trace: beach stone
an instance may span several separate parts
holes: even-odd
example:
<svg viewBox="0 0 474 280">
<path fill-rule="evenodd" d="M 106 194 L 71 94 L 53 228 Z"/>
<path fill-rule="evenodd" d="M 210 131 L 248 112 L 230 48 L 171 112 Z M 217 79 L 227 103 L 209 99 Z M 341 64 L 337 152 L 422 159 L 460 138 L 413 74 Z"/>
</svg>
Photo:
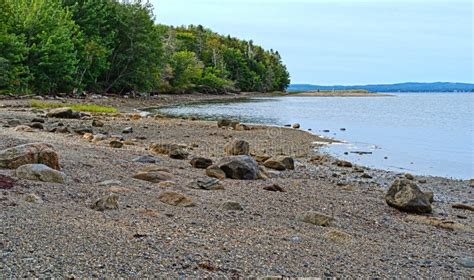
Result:
<svg viewBox="0 0 474 280">
<path fill-rule="evenodd" d="M 77 134 L 83 135 L 87 133 L 93 133 L 93 129 L 90 127 L 80 127 L 78 128 L 74 128 L 74 132 Z"/>
<path fill-rule="evenodd" d="M 18 167 L 15 171 L 15 176 L 22 179 L 33 180 L 47 182 L 57 183 L 64 184 L 66 180 L 66 175 L 61 172 L 51 168 L 49 166 L 42 164 L 28 164 Z"/>
<path fill-rule="evenodd" d="M 287 169 L 292 170 L 294 169 L 294 159 L 290 157 L 284 156 L 275 156 L 265 161 L 264 164 L 265 167 L 277 170 L 282 171 Z"/>
<path fill-rule="evenodd" d="M 42 130 L 44 129 L 44 127 L 42 123 L 34 122 L 29 125 L 32 128 Z"/>
<path fill-rule="evenodd" d="M 58 170 L 60 169 L 59 164 L 59 157 L 53 146 L 45 143 L 31 143 L 17 146 L 0 151 L 0 168 L 4 168 L 15 169 L 22 165 L 28 164 L 41 163 Z"/>
<path fill-rule="evenodd" d="M 29 194 L 25 197 L 25 201 L 31 203 L 42 203 L 43 201 L 38 195 L 31 193 L 33 194 Z"/>
<path fill-rule="evenodd" d="M 14 179 L 8 176 L 0 174 L 0 190 L 3 189 L 9 189 L 14 187 L 15 183 Z"/>
<path fill-rule="evenodd" d="M 169 157 L 173 159 L 183 160 L 188 158 L 189 154 L 186 150 L 182 148 L 172 150 L 169 154 Z"/>
<path fill-rule="evenodd" d="M 310 211 L 303 213 L 303 214 L 300 218 L 303 222 L 312 224 L 320 226 L 330 226 L 334 220 L 333 218 L 327 215 L 314 211 Z"/>
<path fill-rule="evenodd" d="M 191 159 L 190 164 L 195 168 L 205 169 L 212 165 L 213 164 L 212 160 L 202 157 L 193 157 L 195 158 Z"/>
<path fill-rule="evenodd" d="M 474 179 L 470 179 L 469 183 L 470 187 L 474 187 Z"/>
<path fill-rule="evenodd" d="M 7 120 L 7 125 L 10 127 L 15 127 L 21 125 L 21 121 L 17 119 L 11 119 Z"/>
<path fill-rule="evenodd" d="M 103 127 L 104 125 L 104 123 L 102 121 L 94 119 L 92 122 L 92 126 L 95 127 Z"/>
<path fill-rule="evenodd" d="M 219 128 L 224 127 L 231 127 L 235 128 L 239 123 L 239 121 L 228 119 L 222 119 L 218 120 L 217 124 Z"/>
<path fill-rule="evenodd" d="M 101 141 L 103 141 L 107 139 L 108 138 L 107 135 L 103 134 L 98 134 L 94 135 L 94 136 L 92 140 L 92 142 L 97 143 Z"/>
<path fill-rule="evenodd" d="M 235 125 L 235 130 L 238 131 L 247 131 L 252 129 L 248 126 L 244 124 L 239 124 L 241 123 Z"/>
<path fill-rule="evenodd" d="M 222 180 L 226 178 L 226 173 L 216 165 L 212 165 L 207 168 L 206 169 L 206 174 L 207 176 L 216 178 Z"/>
<path fill-rule="evenodd" d="M 122 132 L 122 133 L 126 134 L 130 134 L 133 133 L 133 128 L 131 127 L 126 127 L 128 128 L 124 128 Z"/>
<path fill-rule="evenodd" d="M 434 202 L 434 193 L 431 191 L 426 191 L 428 192 L 424 192 L 429 202 L 432 203 Z"/>
<path fill-rule="evenodd" d="M 118 204 L 119 197 L 117 194 L 111 193 L 101 198 L 96 201 L 91 205 L 91 209 L 99 211 L 114 210 L 119 209 L 119 202 Z"/>
<path fill-rule="evenodd" d="M 162 192 L 159 196 L 158 199 L 162 202 L 169 205 L 181 207 L 191 207 L 195 206 L 195 204 L 191 199 L 180 193 L 172 191 L 164 191 L 166 192 Z"/>
<path fill-rule="evenodd" d="M 415 178 L 412 174 L 408 173 L 404 174 L 404 177 L 409 180 L 414 180 Z"/>
<path fill-rule="evenodd" d="M 300 127 L 300 124 L 298 123 L 296 123 L 292 125 L 292 128 L 297 129 L 301 128 Z"/>
<path fill-rule="evenodd" d="M 285 192 L 287 191 L 282 188 L 282 187 L 277 184 L 273 184 L 268 186 L 263 187 L 264 190 L 275 192 Z"/>
<path fill-rule="evenodd" d="M 227 201 L 223 203 L 222 204 L 221 206 L 224 210 L 229 211 L 242 211 L 243 209 L 243 208 L 240 203 L 233 201 Z"/>
<path fill-rule="evenodd" d="M 185 145 L 166 143 L 167 144 L 154 143 L 149 146 L 149 151 L 153 154 L 158 155 L 162 154 L 169 155 L 173 150 L 180 149 L 185 149 L 186 147 Z"/>
<path fill-rule="evenodd" d="M 338 230 L 330 230 L 323 235 L 323 238 L 330 241 L 340 243 L 349 242 L 352 240 L 352 236 L 349 234 L 345 232 Z"/>
<path fill-rule="evenodd" d="M 271 156 L 266 154 L 258 154 L 254 156 L 254 158 L 258 163 L 262 163 L 271 158 Z"/>
<path fill-rule="evenodd" d="M 15 131 L 28 132 L 34 132 L 34 129 L 32 127 L 25 125 L 19 125 L 14 128 Z"/>
<path fill-rule="evenodd" d="M 253 180 L 257 179 L 258 171 L 259 173 L 259 168 L 257 163 L 252 157 L 245 155 L 235 156 L 226 157 L 221 160 L 218 165 L 221 170 L 223 170 L 227 178 L 242 180 Z"/>
<path fill-rule="evenodd" d="M 123 143 L 119 141 L 115 140 L 114 140 L 110 142 L 109 145 L 112 148 L 121 148 L 123 147 Z"/>
<path fill-rule="evenodd" d="M 88 141 L 92 141 L 94 137 L 95 136 L 91 133 L 85 133 L 83 136 L 83 138 L 87 140 Z"/>
<path fill-rule="evenodd" d="M 336 165 L 340 167 L 351 168 L 353 166 L 351 162 L 343 160 L 337 160 L 335 161 L 335 165 Z"/>
<path fill-rule="evenodd" d="M 161 160 L 157 158 L 150 155 L 145 155 L 133 159 L 132 161 L 134 162 L 145 163 L 156 163 L 160 161 L 162 161 Z"/>
<path fill-rule="evenodd" d="M 269 173 L 265 167 L 263 166 L 259 166 L 259 171 L 257 175 L 257 178 L 263 180 L 265 180 L 271 177 Z"/>
<path fill-rule="evenodd" d="M 187 186 L 190 188 L 196 189 L 211 190 L 223 190 L 224 188 L 219 179 L 213 178 L 201 178 L 196 181 L 192 182 Z"/>
<path fill-rule="evenodd" d="M 172 174 L 165 171 L 149 171 L 147 172 L 140 172 L 134 175 L 133 178 L 137 179 L 154 183 L 159 183 L 163 181 L 168 181 L 172 179 L 173 175 Z"/>
<path fill-rule="evenodd" d="M 462 266 L 466 268 L 474 268 L 474 258 L 470 258 L 466 257 L 467 258 L 462 258 L 458 260 L 458 263 Z"/>
<path fill-rule="evenodd" d="M 460 203 L 457 203 L 452 205 L 452 208 L 464 210 L 474 211 L 474 207 L 473 205 L 469 205 Z"/>
<path fill-rule="evenodd" d="M 248 155 L 250 151 L 250 146 L 248 142 L 244 140 L 231 140 L 233 141 L 227 143 L 224 148 L 224 150 L 227 155 Z"/>
<path fill-rule="evenodd" d="M 56 118 L 73 119 L 77 119 L 81 117 L 80 113 L 76 112 L 74 112 L 71 108 L 63 107 L 65 108 L 60 108 L 52 109 L 47 113 L 47 117 L 52 118 Z"/>
<path fill-rule="evenodd" d="M 389 189 L 386 194 L 385 199 L 388 205 L 395 208 L 405 212 L 422 213 L 430 213 L 432 210 L 431 204 L 427 195 L 421 191 L 418 187 L 413 181 L 406 179 L 397 179 L 392 185 Z"/>
</svg>

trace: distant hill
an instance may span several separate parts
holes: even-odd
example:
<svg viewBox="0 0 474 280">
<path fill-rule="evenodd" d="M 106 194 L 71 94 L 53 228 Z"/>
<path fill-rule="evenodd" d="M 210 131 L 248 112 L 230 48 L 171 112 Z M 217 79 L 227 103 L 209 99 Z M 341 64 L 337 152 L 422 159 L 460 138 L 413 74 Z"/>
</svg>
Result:
<svg viewBox="0 0 474 280">
<path fill-rule="evenodd" d="M 435 83 L 408 83 L 390 84 L 368 85 L 364 85 L 344 86 L 340 85 L 330 86 L 324 86 L 305 84 L 291 84 L 288 89 L 289 92 L 302 91 L 329 90 L 366 90 L 370 92 L 454 92 L 458 91 L 465 92 L 470 92 L 474 91 L 474 84 L 462 83 L 457 83 L 437 82 Z"/>
</svg>

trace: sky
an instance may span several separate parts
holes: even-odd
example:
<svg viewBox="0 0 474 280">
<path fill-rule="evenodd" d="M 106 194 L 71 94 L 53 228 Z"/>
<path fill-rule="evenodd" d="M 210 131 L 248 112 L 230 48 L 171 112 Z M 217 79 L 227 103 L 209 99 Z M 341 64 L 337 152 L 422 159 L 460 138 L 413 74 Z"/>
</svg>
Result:
<svg viewBox="0 0 474 280">
<path fill-rule="evenodd" d="M 252 41 L 266 49 L 278 50 L 291 75 L 292 83 L 306 83 L 322 85 L 331 85 L 342 84 L 346 85 L 409 82 L 465 82 L 474 83 L 473 19 L 474 11 L 472 0 L 288 0 L 150 0 L 155 8 L 156 22 L 177 26 L 178 25 L 200 24 L 218 33 Z"/>
</svg>

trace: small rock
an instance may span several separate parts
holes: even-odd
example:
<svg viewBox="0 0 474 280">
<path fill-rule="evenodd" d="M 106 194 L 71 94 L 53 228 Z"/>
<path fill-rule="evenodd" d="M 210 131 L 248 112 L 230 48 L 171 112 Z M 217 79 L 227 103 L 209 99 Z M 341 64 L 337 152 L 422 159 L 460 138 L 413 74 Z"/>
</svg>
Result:
<svg viewBox="0 0 474 280">
<path fill-rule="evenodd" d="M 176 149 L 172 150 L 169 154 L 169 157 L 173 159 L 184 160 L 188 158 L 189 154 L 185 149 L 179 148 L 180 149 Z"/>
<path fill-rule="evenodd" d="M 474 268 L 474 259 L 472 258 L 462 258 L 458 260 L 458 263 L 462 266 L 468 268 Z"/>
<path fill-rule="evenodd" d="M 262 189 L 269 191 L 278 192 L 286 192 L 282 187 L 277 184 L 272 184 L 274 185 L 266 186 Z"/>
<path fill-rule="evenodd" d="M 453 203 L 452 208 L 466 210 L 470 211 L 474 211 L 474 206 L 460 203 L 456 203 L 458 204 L 454 204 Z"/>
<path fill-rule="evenodd" d="M 107 181 L 103 181 L 97 184 L 100 186 L 104 186 L 121 185 L 122 183 L 122 182 L 118 180 L 105 180 Z"/>
<path fill-rule="evenodd" d="M 252 129 L 248 126 L 244 124 L 236 124 L 235 129 L 237 131 L 247 131 Z"/>
<path fill-rule="evenodd" d="M 50 182 L 63 184 L 66 180 L 66 175 L 61 172 L 51 168 L 49 166 L 42 164 L 27 164 L 19 167 L 15 170 L 15 176 L 19 178 L 30 180 L 34 180 L 46 182 Z"/>
<path fill-rule="evenodd" d="M 119 196 L 115 194 L 112 193 L 99 199 L 91 205 L 91 209 L 99 211 L 114 210 L 119 209 L 119 203 L 118 205 Z"/>
<path fill-rule="evenodd" d="M 150 155 L 145 155 L 133 159 L 132 161 L 134 162 L 145 163 L 156 163 L 160 161 L 162 161 L 161 160 L 157 158 Z"/>
<path fill-rule="evenodd" d="M 173 175 L 172 174 L 165 171 L 149 171 L 147 172 L 140 172 L 134 175 L 133 178 L 150 182 L 155 183 L 159 183 L 163 181 L 167 181 L 172 179 Z"/>
<path fill-rule="evenodd" d="M 15 127 L 21 125 L 21 121 L 17 119 L 11 119 L 7 120 L 7 125 L 10 127 Z"/>
<path fill-rule="evenodd" d="M 115 148 L 121 148 L 123 147 L 123 143 L 119 141 L 115 140 L 114 140 L 110 142 L 109 145 L 110 147 Z"/>
<path fill-rule="evenodd" d="M 294 169 L 294 162 L 293 158 L 285 156 L 275 156 L 265 161 L 264 164 L 265 167 L 277 170 L 282 171 L 287 169 L 292 170 Z"/>
<path fill-rule="evenodd" d="M 14 179 L 8 176 L 2 175 L 0 173 L 0 190 L 3 189 L 9 189 L 14 187 L 14 183 L 15 183 Z"/>
<path fill-rule="evenodd" d="M 308 211 L 302 215 L 300 219 L 304 222 L 320 226 L 330 226 L 334 220 L 333 218 L 327 215 L 314 211 Z"/>
<path fill-rule="evenodd" d="M 409 180 L 414 180 L 415 178 L 412 174 L 408 173 L 404 174 L 404 177 Z"/>
<path fill-rule="evenodd" d="M 44 127 L 42 123 L 34 122 L 29 125 L 32 128 L 42 130 L 44 129 Z"/>
<path fill-rule="evenodd" d="M 205 169 L 212 165 L 213 164 L 212 160 L 202 157 L 194 157 L 190 162 L 191 165 L 195 168 Z"/>
<path fill-rule="evenodd" d="M 216 165 L 212 165 L 207 168 L 206 169 L 206 175 L 210 177 L 213 177 L 218 179 L 223 180 L 226 178 L 226 173 Z"/>
<path fill-rule="evenodd" d="M 71 109 L 66 107 L 64 108 L 58 108 L 50 110 L 47 114 L 47 117 L 54 118 L 77 119 L 81 117 L 80 113 L 76 112 L 75 112 Z"/>
<path fill-rule="evenodd" d="M 296 123 L 292 125 L 292 128 L 297 129 L 301 128 L 300 127 L 300 124 L 298 123 Z"/>
<path fill-rule="evenodd" d="M 258 163 L 262 163 L 271 158 L 272 157 L 266 154 L 258 154 L 254 156 L 254 158 Z"/>
<path fill-rule="evenodd" d="M 25 125 L 19 125 L 14 128 L 15 131 L 28 132 L 34 132 L 34 129 L 29 126 Z"/>
<path fill-rule="evenodd" d="M 133 133 L 133 128 L 131 127 L 126 127 L 128 128 L 124 128 L 122 132 L 122 133 L 126 134 L 130 134 Z"/>
<path fill-rule="evenodd" d="M 198 179 L 198 180 L 189 184 L 188 183 L 188 187 L 195 189 L 212 190 L 223 190 L 224 188 L 220 182 L 220 180 L 215 178 L 201 178 L 203 179 Z"/>
<path fill-rule="evenodd" d="M 420 190 L 416 184 L 412 181 L 407 179 L 397 179 L 392 185 L 389 189 L 386 194 L 385 199 L 388 205 L 395 208 L 405 212 L 422 213 L 430 213 L 432 210 L 431 203 L 428 196 Z"/>
<path fill-rule="evenodd" d="M 92 141 L 94 137 L 92 133 L 85 133 L 83 136 L 83 138 L 87 140 L 88 141 Z"/>
<path fill-rule="evenodd" d="M 171 191 L 164 191 L 166 192 L 162 192 L 159 196 L 158 199 L 162 202 L 169 205 L 183 207 L 191 207 L 195 206 L 194 202 L 190 199 L 184 195 L 180 193 Z"/>
<path fill-rule="evenodd" d="M 345 242 L 349 242 L 352 240 L 352 236 L 349 234 L 345 232 L 337 230 L 333 230 L 326 232 L 323 236 L 326 240 L 330 240 L 330 241 L 342 243 Z"/>
<path fill-rule="evenodd" d="M 233 201 L 227 201 L 223 203 L 222 204 L 221 206 L 224 210 L 229 211 L 242 211 L 243 209 L 243 208 L 240 203 Z"/>
<path fill-rule="evenodd" d="M 95 127 L 103 127 L 104 125 L 104 123 L 102 121 L 94 119 L 92 122 L 92 126 Z"/>
<path fill-rule="evenodd" d="M 98 134 L 94 135 L 94 136 L 92 140 L 92 142 L 97 143 L 101 141 L 103 141 L 107 139 L 107 135 L 101 134 Z"/>
<path fill-rule="evenodd" d="M 74 132 L 77 134 L 84 135 L 86 133 L 93 133 L 93 129 L 89 127 L 80 127 L 78 128 L 74 128 Z"/>
<path fill-rule="evenodd" d="M 43 201 L 38 195 L 34 194 L 29 194 L 25 197 L 25 201 L 31 203 L 42 203 Z"/>
<path fill-rule="evenodd" d="M 250 151 L 249 144 L 247 141 L 241 140 L 233 140 L 225 145 L 224 150 L 227 155 L 248 155 Z"/>
<path fill-rule="evenodd" d="M 218 121 L 217 124 L 219 128 L 224 127 L 231 127 L 235 129 L 235 128 L 239 123 L 239 121 L 227 119 L 222 119 Z"/>
<path fill-rule="evenodd" d="M 149 146 L 149 151 L 153 154 L 157 155 L 164 154 L 169 155 L 173 150 L 180 149 L 185 149 L 186 147 L 185 145 L 175 144 L 171 144 L 167 143 L 167 144 L 154 143 Z"/>
<path fill-rule="evenodd" d="M 363 173 L 361 176 L 361 178 L 367 179 L 371 179 L 374 178 L 370 175 L 366 173 Z"/>
<path fill-rule="evenodd" d="M 337 160 L 335 161 L 335 165 L 336 165 L 340 167 L 351 168 L 353 166 L 352 163 L 344 160 Z"/>
</svg>

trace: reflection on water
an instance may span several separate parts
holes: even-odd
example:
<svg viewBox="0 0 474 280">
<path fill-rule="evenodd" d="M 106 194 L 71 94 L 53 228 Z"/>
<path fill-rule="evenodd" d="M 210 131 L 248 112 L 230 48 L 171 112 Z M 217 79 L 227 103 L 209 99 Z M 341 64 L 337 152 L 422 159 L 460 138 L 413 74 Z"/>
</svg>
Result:
<svg viewBox="0 0 474 280">
<path fill-rule="evenodd" d="M 184 116 L 194 116 L 213 120 L 224 117 L 236 118 L 242 122 L 278 125 L 300 123 L 303 129 L 311 129 L 314 133 L 344 141 L 345 145 L 331 145 L 326 150 L 337 157 L 350 160 L 366 166 L 401 171 L 408 171 L 418 174 L 460 178 L 474 178 L 473 131 L 474 95 L 469 93 L 401 93 L 394 96 L 382 97 L 293 97 L 255 98 L 239 102 L 225 102 L 197 104 L 160 109 L 161 113 Z"/>
</svg>

